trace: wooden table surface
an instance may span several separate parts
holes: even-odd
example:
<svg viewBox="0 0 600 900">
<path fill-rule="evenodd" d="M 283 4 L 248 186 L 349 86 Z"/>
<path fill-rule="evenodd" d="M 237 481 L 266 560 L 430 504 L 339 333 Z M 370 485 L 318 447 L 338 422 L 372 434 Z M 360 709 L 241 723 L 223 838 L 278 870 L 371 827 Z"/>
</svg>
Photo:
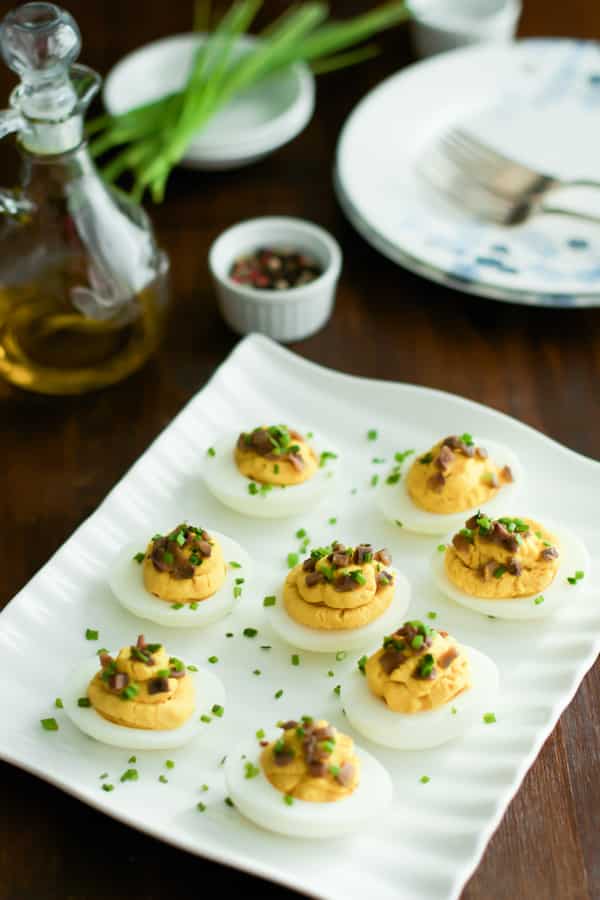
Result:
<svg viewBox="0 0 600 900">
<path fill-rule="evenodd" d="M 3 527 L 0 606 L 9 600 L 91 512 L 151 441 L 210 376 L 238 340 L 219 318 L 205 259 L 211 240 L 234 221 L 260 214 L 289 214 L 310 218 L 334 232 L 346 255 L 335 312 L 324 331 L 291 347 L 304 357 L 354 374 L 444 388 L 506 412 L 583 454 L 600 457 L 600 309 L 587 311 L 533 309 L 471 298 L 435 285 L 394 266 L 364 243 L 342 216 L 332 191 L 331 170 L 336 139 L 345 117 L 369 88 L 412 59 L 406 33 L 402 28 L 385 39 L 385 56 L 351 71 L 324 76 L 319 83 L 317 113 L 306 131 L 293 143 L 254 167 L 224 174 L 174 173 L 164 205 L 151 209 L 161 242 L 172 260 L 174 310 L 167 339 L 159 355 L 126 383 L 95 395 L 64 399 L 37 397 L 0 385 L 3 462 L 0 489 Z M 248 896 L 283 897 L 288 891 L 180 852 L 116 823 L 35 778 L 2 763 L 0 767 L 0 900 L 143 900 L 192 895 L 214 877 L 224 876 L 223 884 Z M 589 900 L 600 896 L 600 667 L 589 674 L 525 780 L 464 893 L 463 900 Z M 78 20 L 85 40 L 82 60 L 103 73 L 126 52 L 147 41 L 190 29 L 191 2 L 73 0 L 66 4 Z M 600 6 L 587 0 L 525 0 L 521 34 L 593 37 L 600 35 Z M 343 1 L 331 5 L 341 15 L 371 4 Z M 12 149 L 0 151 L 3 174 L 14 162 Z M 12 79 L 1 72 L 0 95 L 5 97 Z M 288 4 L 267 0 L 265 9 L 272 14 Z M 2 1 L 2 16 L 13 5 Z"/>
</svg>

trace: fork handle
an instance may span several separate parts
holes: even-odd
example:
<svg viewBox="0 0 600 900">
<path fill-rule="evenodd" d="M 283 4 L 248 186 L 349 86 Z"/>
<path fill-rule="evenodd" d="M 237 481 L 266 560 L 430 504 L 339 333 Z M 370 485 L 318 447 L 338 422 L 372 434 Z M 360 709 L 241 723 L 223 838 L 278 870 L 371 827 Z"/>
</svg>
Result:
<svg viewBox="0 0 600 900">
<path fill-rule="evenodd" d="M 560 182 L 557 187 L 561 189 L 566 188 L 582 188 L 600 189 L 600 181 L 597 181 L 589 179 L 578 179 L 576 180 Z"/>
<path fill-rule="evenodd" d="M 570 210 L 566 208 L 556 207 L 544 204 L 540 208 L 540 213 L 551 215 L 556 215 L 568 217 L 593 224 L 600 225 L 600 215 L 595 215 L 590 213 L 586 213 L 575 210 Z"/>
<path fill-rule="evenodd" d="M 540 211 L 547 213 L 569 215 L 580 220 L 596 224 L 600 223 L 600 202 L 597 191 L 600 187 L 600 183 L 585 179 L 559 185 L 549 191 L 541 200 L 539 207 Z M 590 193 L 590 188 L 597 189 L 594 193 Z"/>
</svg>

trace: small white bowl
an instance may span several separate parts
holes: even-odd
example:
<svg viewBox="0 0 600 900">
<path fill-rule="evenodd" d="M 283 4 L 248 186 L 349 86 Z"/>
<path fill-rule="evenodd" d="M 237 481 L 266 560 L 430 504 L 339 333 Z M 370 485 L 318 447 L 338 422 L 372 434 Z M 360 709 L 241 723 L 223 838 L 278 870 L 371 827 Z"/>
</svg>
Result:
<svg viewBox="0 0 600 900">
<path fill-rule="evenodd" d="M 313 113 L 315 101 L 314 77 L 308 66 L 298 62 L 233 98 L 224 108 L 218 111 L 190 143 L 180 164 L 188 167 L 206 170 L 224 170 L 247 165 L 267 155 L 291 140 L 306 126 Z M 185 84 L 195 50 L 206 40 L 206 35 L 198 33 L 176 35 L 146 45 L 124 57 L 109 73 L 104 83 L 103 98 L 106 109 L 112 114 L 119 114 L 181 89 Z M 244 35 L 239 42 L 241 52 L 256 42 L 256 38 Z"/>
<path fill-rule="evenodd" d="M 327 231 L 304 220 L 288 217 L 261 217 L 240 223 L 223 232 L 212 245 L 209 254 L 209 265 L 217 293 L 222 316 L 236 333 L 260 332 L 282 342 L 296 341 L 307 337 L 319 330 L 329 319 L 334 303 L 336 288 L 341 268 L 342 256 L 339 245 Z M 266 246 L 290 248 L 301 251 L 315 258 L 322 269 L 322 274 L 312 282 L 301 286 L 284 290 L 262 290 L 234 282 L 229 275 L 232 264 L 239 257 Z"/>
<path fill-rule="evenodd" d="M 409 0 L 409 6 L 412 14 L 411 27 L 413 41 L 418 57 L 425 57 L 441 52 L 472 44 L 483 42 L 507 42 L 514 38 L 522 8 L 522 0 Z"/>
</svg>

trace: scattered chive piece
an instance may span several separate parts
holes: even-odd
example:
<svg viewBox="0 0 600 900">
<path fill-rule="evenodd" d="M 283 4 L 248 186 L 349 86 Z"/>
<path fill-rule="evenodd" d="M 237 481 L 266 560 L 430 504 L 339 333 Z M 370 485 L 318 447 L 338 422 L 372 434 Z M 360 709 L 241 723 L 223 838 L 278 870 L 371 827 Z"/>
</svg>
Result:
<svg viewBox="0 0 600 900">
<path fill-rule="evenodd" d="M 230 632 L 229 632 L 224 636 L 227 638 L 232 638 L 234 637 L 234 633 Z"/>
<path fill-rule="evenodd" d="M 218 657 L 213 655 L 214 656 L 209 657 L 208 660 L 209 663 L 214 664 L 218 663 Z"/>
<path fill-rule="evenodd" d="M 334 677 L 334 671 L 332 670 L 328 670 L 328 677 Z"/>
<path fill-rule="evenodd" d="M 298 654 L 293 654 L 291 657 L 291 662 L 293 666 L 299 666 L 300 664 L 300 658 Z"/>
<path fill-rule="evenodd" d="M 307 533 L 306 529 L 302 528 L 297 530 L 295 534 L 296 538 L 300 540 L 306 537 Z"/>
<path fill-rule="evenodd" d="M 264 739 L 265 735 L 265 733 L 264 729 L 260 729 L 256 731 L 256 735 L 255 735 L 258 740 L 260 740 Z"/>
<path fill-rule="evenodd" d="M 211 709 L 211 712 L 216 716 L 220 718 L 222 718 L 224 714 L 224 707 L 218 704 L 214 704 Z"/>
<path fill-rule="evenodd" d="M 205 723 L 210 723 L 212 720 L 212 718 L 206 714 L 204 714 L 200 716 L 200 721 L 204 722 Z"/>
<path fill-rule="evenodd" d="M 250 627 L 248 627 L 243 630 L 243 634 L 244 636 L 249 638 L 253 638 L 258 634 L 258 630 L 254 628 Z"/>
<path fill-rule="evenodd" d="M 165 551 L 163 554 L 163 561 L 168 565 L 172 565 L 174 561 L 174 557 L 172 553 L 169 551 Z"/>
<path fill-rule="evenodd" d="M 378 431 L 375 429 L 369 429 L 367 433 L 367 440 L 372 441 L 373 441 L 377 440 L 378 436 Z"/>
<path fill-rule="evenodd" d="M 260 676 L 261 675 L 261 671 L 262 670 L 257 669 L 253 670 L 253 674 L 256 676 Z"/>
<path fill-rule="evenodd" d="M 280 470 L 280 467 L 278 463 L 275 463 L 273 467 L 273 470 L 274 474 L 279 474 Z"/>
<path fill-rule="evenodd" d="M 96 653 L 99 656 L 103 654 L 103 653 L 107 653 L 109 652 L 107 648 L 101 648 L 97 650 Z"/>
<path fill-rule="evenodd" d="M 130 764 L 134 764 L 138 761 L 137 760 L 136 756 L 132 756 L 128 759 L 128 763 Z"/>
<path fill-rule="evenodd" d="M 297 565 L 299 561 L 299 554 L 294 552 L 290 552 L 287 556 L 287 564 L 290 569 Z"/>
<path fill-rule="evenodd" d="M 377 485 L 379 481 L 379 474 L 375 474 L 371 477 L 370 481 L 370 485 L 373 487 L 377 486 Z"/>
<path fill-rule="evenodd" d="M 506 573 L 507 569 L 504 565 L 500 565 L 493 571 L 493 576 L 497 579 L 501 578 L 505 573 Z"/>
<path fill-rule="evenodd" d="M 41 719 L 40 721 L 43 729 L 47 731 L 55 731 L 59 730 L 59 726 L 55 718 L 51 718 Z"/>
<path fill-rule="evenodd" d="M 166 760 L 165 763 L 165 767 L 168 769 L 173 769 L 175 766 L 175 762 L 172 760 Z"/>
<path fill-rule="evenodd" d="M 337 517 L 331 517 L 328 519 L 328 523 L 329 525 L 333 525 L 337 524 Z"/>
<path fill-rule="evenodd" d="M 270 596 L 265 596 L 263 600 L 263 606 L 266 607 L 274 606 L 276 603 L 276 596 L 272 595 L 268 595 Z"/>
<path fill-rule="evenodd" d="M 445 552 L 447 548 L 445 544 L 439 544 L 437 547 L 438 552 Z"/>
<path fill-rule="evenodd" d="M 320 455 L 319 465 L 322 469 L 326 465 L 327 461 L 331 459 L 337 459 L 337 454 L 333 452 L 329 451 L 323 451 Z"/>
<path fill-rule="evenodd" d="M 437 614 L 435 611 L 431 611 L 427 613 L 427 617 L 432 620 L 434 620 L 437 618 Z"/>
<path fill-rule="evenodd" d="M 364 676 L 366 673 L 366 667 L 367 659 L 368 659 L 366 655 L 364 655 L 357 661 L 357 666 L 360 671 Z"/>
<path fill-rule="evenodd" d="M 239 585 L 235 585 L 233 589 L 233 595 L 235 599 L 239 598 L 241 596 L 242 592 L 242 587 Z"/>
<path fill-rule="evenodd" d="M 100 780 L 107 778 L 109 773 L 107 772 L 103 772 L 99 777 Z"/>
<path fill-rule="evenodd" d="M 77 703 L 78 707 L 85 708 L 89 708 L 91 705 L 91 701 L 86 697 L 82 697 L 78 698 Z"/>
<path fill-rule="evenodd" d="M 196 807 L 198 811 L 203 812 L 206 810 L 206 805 L 202 802 L 198 802 L 196 806 Z"/>
<path fill-rule="evenodd" d="M 347 652 L 343 650 L 339 650 L 341 651 L 337 651 L 335 657 L 337 662 L 338 661 L 343 661 L 347 656 Z"/>
<path fill-rule="evenodd" d="M 187 666 L 187 668 L 189 671 L 196 672 L 198 671 L 198 668 L 194 665 L 191 664 Z"/>
<path fill-rule="evenodd" d="M 339 697 L 341 693 L 341 685 L 337 684 L 333 690 L 334 694 Z"/>
<path fill-rule="evenodd" d="M 158 778 L 159 782 L 165 784 L 163 783 L 168 783 L 168 781 L 167 777 L 163 774 L 160 774 Z"/>
<path fill-rule="evenodd" d="M 202 786 L 201 784 L 201 789 L 203 792 L 207 792 L 209 789 L 209 785 L 207 784 L 203 784 Z"/>
<path fill-rule="evenodd" d="M 399 527 L 403 527 L 403 523 L 399 520 L 395 520 L 395 524 Z"/>
<path fill-rule="evenodd" d="M 194 601 L 189 604 L 190 608 L 190 609 L 194 610 L 194 611 L 198 609 L 198 602 L 196 601 Z"/>
<path fill-rule="evenodd" d="M 145 553 L 143 552 L 138 552 L 133 556 L 133 560 L 140 564 L 142 563 L 145 557 Z"/>
<path fill-rule="evenodd" d="M 279 699 L 283 694 L 284 693 L 283 689 L 279 689 L 274 695 L 275 700 L 276 699 Z"/>
<path fill-rule="evenodd" d="M 420 782 L 424 784 L 428 783 L 430 781 L 430 777 L 426 775 L 422 775 L 420 779 Z"/>
<path fill-rule="evenodd" d="M 289 806 L 293 805 L 293 797 L 289 795 L 284 795 L 283 799 L 285 804 Z"/>
<path fill-rule="evenodd" d="M 114 790 L 114 785 L 109 783 L 104 783 L 102 786 L 102 790 L 106 792 L 110 792 Z"/>
<path fill-rule="evenodd" d="M 214 447 L 209 447 L 207 450 L 207 455 L 210 457 L 214 457 L 216 454 Z"/>
<path fill-rule="evenodd" d="M 225 804 L 232 808 L 234 807 L 234 803 L 230 797 L 225 797 L 225 798 L 224 802 L 227 803 Z"/>
<path fill-rule="evenodd" d="M 244 766 L 244 776 L 247 780 L 258 776 L 260 772 L 259 768 L 249 761 L 247 761 Z"/>
<path fill-rule="evenodd" d="M 451 709 L 451 714 L 455 715 L 456 713 L 457 715 L 457 708 L 454 706 L 452 706 Z"/>
<path fill-rule="evenodd" d="M 85 638 L 88 640 L 98 640 L 99 636 L 99 632 L 98 630 L 87 628 L 85 634 Z"/>
<path fill-rule="evenodd" d="M 139 776 L 137 769 L 129 768 L 121 775 L 120 780 L 123 783 L 127 781 L 137 781 Z"/>
<path fill-rule="evenodd" d="M 483 713 L 483 719 L 484 723 L 488 724 L 492 724 L 497 722 L 496 717 L 494 713 L 493 712 Z"/>
<path fill-rule="evenodd" d="M 375 457 L 373 457 L 371 461 L 371 463 L 376 465 L 381 464 L 383 464 L 387 461 L 383 458 Z"/>
<path fill-rule="evenodd" d="M 58 696 L 55 700 L 55 707 L 59 709 L 63 709 L 64 705 L 62 699 Z"/>
<path fill-rule="evenodd" d="M 229 561 L 229 566 L 232 568 L 241 568 L 241 564 L 239 562 L 233 561 Z"/>
<path fill-rule="evenodd" d="M 236 585 L 240 585 L 244 583 L 245 581 L 245 579 L 241 577 L 239 577 L 235 579 L 235 583 Z"/>
<path fill-rule="evenodd" d="M 573 576 L 567 578 L 568 583 L 575 585 L 579 581 L 584 578 L 584 572 L 581 570 L 577 570 Z"/>
<path fill-rule="evenodd" d="M 139 693 L 139 689 L 137 685 L 131 683 L 124 688 L 121 692 L 119 696 L 124 700 L 130 700 L 134 698 Z"/>
<path fill-rule="evenodd" d="M 248 490 L 249 494 L 254 495 L 258 494 L 259 490 L 258 486 L 255 482 L 250 482 L 248 485 Z"/>
<path fill-rule="evenodd" d="M 542 594 L 534 599 L 534 603 L 535 605 L 539 605 L 544 602 L 544 598 Z"/>
<path fill-rule="evenodd" d="M 176 602 L 176 603 L 171 604 L 171 609 L 176 610 L 183 608 L 184 604 L 180 602 Z"/>
</svg>

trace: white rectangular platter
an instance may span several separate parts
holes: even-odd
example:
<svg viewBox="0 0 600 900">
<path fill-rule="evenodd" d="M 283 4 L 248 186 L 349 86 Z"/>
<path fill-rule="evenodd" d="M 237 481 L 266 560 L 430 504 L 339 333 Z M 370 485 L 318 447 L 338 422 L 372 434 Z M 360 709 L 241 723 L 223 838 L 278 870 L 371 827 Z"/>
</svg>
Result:
<svg viewBox="0 0 600 900">
<path fill-rule="evenodd" d="M 572 604 L 553 618 L 535 623 L 508 622 L 479 616 L 444 599 L 432 585 L 428 563 L 437 538 L 412 536 L 383 520 L 373 504 L 372 473 L 384 474 L 384 467 L 371 464 L 374 456 L 392 459 L 394 451 L 431 445 L 443 434 L 468 432 L 506 444 L 518 454 L 528 479 L 520 508 L 507 514 L 546 516 L 576 531 L 595 555 L 600 544 L 597 517 L 600 465 L 570 451 L 515 420 L 461 398 L 413 386 L 353 378 L 313 365 L 260 336 L 244 339 L 220 369 L 152 445 L 92 515 L 0 614 L 0 654 L 9 677 L 0 681 L 0 757 L 56 785 L 117 819 L 188 851 L 234 866 L 327 900 L 449 900 L 458 896 L 541 746 L 597 656 L 600 645 L 600 597 L 592 569 L 573 591 Z M 336 538 L 349 542 L 365 540 L 391 549 L 395 566 L 406 574 L 414 587 L 410 618 L 436 610 L 436 624 L 496 659 L 501 674 L 501 695 L 494 708 L 496 724 L 480 724 L 461 740 L 427 752 L 389 751 L 358 739 L 391 771 L 396 798 L 389 814 L 352 838 L 319 842 L 278 837 L 245 821 L 226 804 L 221 759 L 231 745 L 282 718 L 318 713 L 352 734 L 334 688 L 356 663 L 359 652 L 338 663 L 334 655 L 301 653 L 301 666 L 290 665 L 290 650 L 270 635 L 261 600 L 285 577 L 287 553 L 298 549 L 295 531 L 305 527 L 315 547 Z M 130 753 L 93 742 L 78 731 L 53 704 L 70 667 L 102 646 L 112 650 L 130 642 L 140 630 L 151 640 L 164 639 L 170 652 L 203 666 L 212 654 L 220 660 L 213 668 L 227 687 L 225 718 L 209 725 L 201 738 L 179 751 L 137 753 L 138 782 L 119 783 Z M 122 545 L 172 527 L 184 519 L 232 536 L 272 572 L 248 579 L 238 609 L 227 619 L 200 631 L 165 630 L 133 618 L 116 603 L 105 581 L 110 563 Z M 343 451 L 342 471 L 334 495 L 308 515 L 282 520 L 247 519 L 226 509 L 208 494 L 200 481 L 207 450 L 221 430 L 272 421 L 311 426 Z M 157 781 L 168 756 L 176 762 L 166 785 Z M 59 731 L 43 732 L 39 719 L 56 715 Z M 98 776 L 107 771 L 116 790 L 105 794 Z M 86 627 L 100 630 L 98 644 L 85 639 Z M 253 641 L 241 635 L 248 625 L 260 631 Z M 380 433 L 376 444 L 366 439 L 371 427 Z M 204 814 L 196 809 L 199 799 L 207 804 Z"/>
</svg>

